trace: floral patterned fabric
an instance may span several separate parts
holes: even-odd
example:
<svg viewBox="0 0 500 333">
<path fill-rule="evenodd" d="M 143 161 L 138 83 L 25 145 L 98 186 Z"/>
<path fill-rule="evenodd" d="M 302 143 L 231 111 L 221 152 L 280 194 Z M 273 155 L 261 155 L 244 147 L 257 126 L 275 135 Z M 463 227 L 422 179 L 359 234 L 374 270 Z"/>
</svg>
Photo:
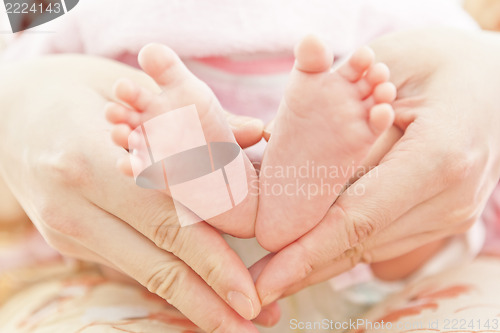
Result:
<svg viewBox="0 0 500 333">
<path fill-rule="evenodd" d="M 32 228 L 26 228 L 21 232 L 0 232 L 0 258 L 16 257 L 15 261 L 0 260 L 0 332 L 12 333 L 97 332 L 144 332 L 181 333 L 198 332 L 197 327 L 161 298 L 150 293 L 140 285 L 125 283 L 107 277 L 97 265 L 66 259 L 58 255 L 45 245 L 38 243 L 36 234 Z M 342 323 L 363 318 L 373 324 L 379 322 L 424 323 L 428 325 L 438 320 L 441 329 L 423 330 L 430 332 L 448 332 L 443 326 L 448 322 L 448 327 L 453 327 L 453 320 L 474 319 L 476 327 L 481 322 L 481 329 L 464 330 L 459 332 L 500 332 L 494 328 L 495 319 L 500 319 L 500 257 L 480 257 L 473 262 L 413 283 L 384 302 L 375 306 L 366 317 L 361 316 L 367 306 L 353 303 L 348 296 L 353 290 L 345 290 L 336 294 L 325 294 L 326 286 L 322 283 L 281 301 L 283 317 L 278 326 L 270 329 L 258 328 L 262 332 L 320 332 L 315 328 L 291 329 L 291 319 L 304 323 L 320 322 L 324 319 Z M 411 330 L 396 329 L 397 325 L 393 323 L 394 329 L 384 329 L 384 332 L 414 332 Z M 355 332 L 375 332 L 380 330 L 368 330 L 359 325 Z M 37 246 L 38 258 L 28 248 Z M 334 328 L 326 331 L 339 332 L 347 330 Z"/>
</svg>

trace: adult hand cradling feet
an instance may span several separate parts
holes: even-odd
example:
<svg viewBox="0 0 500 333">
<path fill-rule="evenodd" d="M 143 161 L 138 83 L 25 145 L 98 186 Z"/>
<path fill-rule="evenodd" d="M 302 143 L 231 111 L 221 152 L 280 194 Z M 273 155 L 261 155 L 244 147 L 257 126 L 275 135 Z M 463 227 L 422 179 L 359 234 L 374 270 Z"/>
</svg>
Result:
<svg viewBox="0 0 500 333">
<path fill-rule="evenodd" d="M 391 68 L 392 79 L 398 90 L 398 96 L 393 105 L 396 113 L 395 126 L 384 139 L 387 144 L 377 148 L 377 153 L 367 160 L 379 161 L 378 165 L 355 182 L 342 194 L 317 226 L 306 234 L 277 253 L 269 255 L 251 269 L 256 274 L 261 271 L 256 284 L 263 305 L 271 303 L 278 298 L 337 275 L 361 262 L 373 263 L 374 272 L 380 272 L 393 259 L 424 245 L 467 230 L 477 220 L 499 179 L 500 173 L 500 96 L 500 63 L 500 35 L 480 32 L 474 33 L 440 29 L 402 32 L 379 39 L 372 46 L 378 59 Z M 397 128 L 405 133 L 400 139 Z"/>
<path fill-rule="evenodd" d="M 128 78 L 146 90 L 157 94 L 160 90 L 153 80 L 137 70 L 103 59 L 80 56 L 57 56 L 29 62 L 22 62 L 2 67 L 1 93 L 3 120 L 0 129 L 2 137 L 1 150 L 1 170 L 9 186 L 31 219 L 49 243 L 65 255 L 104 264 L 127 274 L 176 307 L 199 327 L 206 331 L 237 332 L 257 332 L 250 320 L 260 312 L 260 303 L 250 274 L 240 259 L 229 247 L 216 229 L 203 222 L 189 227 L 179 228 L 172 201 L 162 192 L 142 189 L 135 184 L 132 178 L 125 177 L 116 170 L 116 161 L 127 157 L 127 151 L 112 144 L 110 137 L 111 126 L 104 120 L 104 105 L 113 98 L 111 88 L 118 78 Z M 242 145 L 249 145 L 261 139 L 262 123 L 248 121 L 246 126 L 236 126 L 234 134 Z M 249 237 L 254 232 L 250 225 L 241 236 Z M 244 123 L 240 119 L 232 117 L 233 123 Z"/>
<path fill-rule="evenodd" d="M 165 193 L 138 188 L 132 179 L 116 172 L 116 161 L 128 159 L 127 150 L 110 144 L 110 131 L 121 146 L 134 123 L 151 114 L 142 102 L 159 100 L 160 86 L 170 85 L 157 67 L 162 59 L 170 61 L 179 80 L 199 92 L 195 97 L 211 96 L 185 69 L 175 56 L 153 58 L 164 51 L 143 54 L 142 67 L 151 78 L 130 68 L 96 58 L 67 56 L 50 58 L 3 67 L 0 91 L 4 117 L 0 127 L 3 140 L 0 146 L 1 171 L 19 201 L 47 240 L 63 254 L 108 265 L 129 275 L 167 300 L 205 331 L 256 332 L 249 320 L 260 312 L 260 299 L 267 305 L 279 297 L 336 275 L 361 262 L 372 262 L 375 271 L 384 272 L 387 261 L 432 241 L 466 230 L 476 219 L 500 175 L 499 156 L 500 134 L 497 130 L 500 119 L 498 89 L 500 42 L 497 35 L 469 34 L 456 31 L 433 30 L 396 34 L 380 40 L 372 46 L 378 59 L 389 65 L 399 96 L 393 105 L 396 115 L 395 126 L 375 143 L 374 152 L 364 163 L 378 166 L 347 189 L 312 230 L 274 255 L 270 255 L 252 267 L 250 275 L 243 263 L 221 238 L 219 231 L 206 223 L 178 229 L 172 202 Z M 390 103 L 390 93 L 378 102 L 375 96 L 354 115 L 367 132 L 368 144 L 384 131 L 392 117 L 386 104 L 382 113 L 386 121 L 373 123 L 370 117 L 374 103 Z M 262 126 L 255 121 L 234 129 L 236 141 L 244 147 L 261 140 Z M 241 237 L 250 237 L 253 228 L 245 224 L 241 230 L 222 221 L 217 226 Z M 269 324 L 277 319 L 276 303 L 258 319 Z M 104 121 L 103 110 L 107 100 L 121 103 L 108 105 L 108 119 L 119 126 L 113 128 Z M 383 75 L 370 75 L 365 76 L 374 80 L 368 88 L 387 83 Z M 129 78 L 116 86 L 116 100 L 110 90 L 118 78 Z M 192 96 L 177 86 L 168 88 L 184 97 Z M 256 291 L 252 279 L 260 273 Z M 27 90 L 31 98 L 22 98 Z M 379 65 L 376 73 L 384 73 Z M 470 63 L 478 64 L 471 70 Z"/>
</svg>

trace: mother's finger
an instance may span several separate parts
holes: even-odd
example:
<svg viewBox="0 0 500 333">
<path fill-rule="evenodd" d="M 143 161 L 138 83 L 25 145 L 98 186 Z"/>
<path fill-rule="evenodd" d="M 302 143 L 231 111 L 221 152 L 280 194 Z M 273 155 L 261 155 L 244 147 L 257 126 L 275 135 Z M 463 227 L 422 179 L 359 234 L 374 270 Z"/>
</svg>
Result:
<svg viewBox="0 0 500 333">
<path fill-rule="evenodd" d="M 450 189 L 446 190 L 414 207 L 397 219 L 386 228 L 377 233 L 377 236 L 370 239 L 365 242 L 365 247 L 370 248 L 381 247 L 387 244 L 397 241 L 444 230 L 444 237 L 449 236 L 453 233 L 464 233 L 476 222 L 483 209 L 483 205 L 478 205 L 471 197 L 477 197 L 477 194 L 463 194 L 462 191 L 458 191 L 455 187 L 451 187 Z M 397 256 L 398 252 L 392 253 L 392 257 Z M 373 261 L 378 261 L 382 259 L 377 258 Z"/>
<path fill-rule="evenodd" d="M 291 285 L 286 289 L 283 292 L 279 297 L 285 297 L 295 293 L 307 287 L 326 280 L 352 268 L 357 263 L 351 258 L 346 255 L 343 255 L 331 261 L 321 267 L 317 268 L 313 271 L 305 278 Z M 272 253 L 262 258 L 249 268 L 251 275 L 257 278 L 273 257 L 276 254 Z"/>
<path fill-rule="evenodd" d="M 133 179 L 122 175 L 112 167 L 106 165 L 110 160 L 117 159 L 119 155 L 127 153 L 123 150 L 113 146 L 108 149 L 108 156 L 104 158 L 98 158 L 89 173 L 98 174 L 98 179 L 107 179 L 99 184 L 99 190 L 95 190 L 97 184 L 93 184 L 91 179 L 88 186 L 80 185 L 80 190 L 87 199 L 103 210 L 110 213 L 128 224 L 148 238 L 160 248 L 174 254 L 191 268 L 244 318 L 253 319 L 260 311 L 260 302 L 252 279 L 246 267 L 238 256 L 228 245 L 217 230 L 204 222 L 185 227 L 181 227 L 177 218 L 175 205 L 170 197 L 159 191 L 141 188 L 134 183 Z"/>
<path fill-rule="evenodd" d="M 364 249 L 361 261 L 367 263 L 376 263 L 393 259 L 407 254 L 417 249 L 426 245 L 440 240 L 444 240 L 447 237 L 451 236 L 449 230 L 435 230 L 427 232 L 406 237 L 398 238 L 391 242 L 375 247 L 371 244 L 367 244 Z M 456 233 L 460 233 L 463 231 L 456 231 Z"/>
<path fill-rule="evenodd" d="M 181 260 L 172 254 L 162 250 L 127 224 L 101 210 L 94 218 L 94 221 L 100 224 L 100 228 L 90 228 L 82 230 L 86 243 L 107 260 L 114 263 L 119 269 L 132 277 L 145 286 L 152 292 L 162 297 L 179 310 L 203 330 L 210 332 L 216 331 L 225 332 L 258 332 L 251 322 L 242 318 L 234 311 L 192 270 Z"/>
<path fill-rule="evenodd" d="M 309 286 L 325 281 L 334 277 L 353 268 L 360 263 L 371 264 L 372 269 L 387 274 L 387 267 L 384 261 L 402 257 L 401 265 L 397 265 L 398 271 L 398 275 L 405 275 L 401 267 L 406 261 L 412 264 L 408 271 L 413 271 L 417 260 L 423 263 L 446 243 L 445 237 L 450 236 L 450 231 L 438 229 L 428 232 L 417 234 L 407 237 L 403 234 L 399 235 L 394 235 L 392 241 L 377 247 L 372 247 L 377 243 L 371 241 L 378 239 L 380 234 L 357 247 L 357 251 L 347 251 L 339 257 L 315 269 L 304 279 L 296 283 L 283 292 L 280 297 L 285 297 L 295 293 Z M 251 273 L 254 274 L 253 270 L 254 266 L 261 270 L 269 262 L 270 258 L 265 257 L 250 268 Z M 420 248 L 425 252 L 418 252 L 417 258 L 410 258 L 405 255 Z M 394 267 L 394 263 L 388 267 Z M 434 245 L 429 247 L 430 243 Z"/>
<path fill-rule="evenodd" d="M 100 201 L 98 205 L 120 219 L 125 221 L 131 226 L 144 235 L 160 248 L 175 255 L 190 267 L 243 317 L 252 320 L 260 311 L 260 302 L 252 279 L 246 267 L 238 256 L 229 246 L 218 231 L 204 222 L 189 226 L 181 227 L 177 218 L 174 205 L 171 199 L 162 193 L 155 191 L 144 191 L 133 184 L 129 187 L 115 189 L 123 196 L 110 201 Z"/>
<path fill-rule="evenodd" d="M 117 267 L 107 260 L 95 252 L 89 249 L 84 245 L 80 243 L 77 239 L 68 236 L 61 233 L 56 230 L 48 228 L 43 228 L 45 229 L 40 229 L 40 232 L 47 243 L 61 254 L 64 256 L 81 260 L 100 264 L 105 265 L 117 270 Z"/>
<path fill-rule="evenodd" d="M 308 233 L 276 254 L 261 274 L 257 282 L 257 289 L 264 305 L 273 301 L 290 286 L 305 278 L 317 267 L 340 256 L 347 250 L 356 251 L 356 246 L 387 226 L 415 206 L 442 191 L 453 179 L 443 179 L 441 171 L 442 163 L 434 157 L 435 152 L 427 146 L 423 140 L 412 140 L 407 137 L 402 139 L 380 164 L 360 179 L 343 193 L 318 225 Z"/>
<path fill-rule="evenodd" d="M 369 263 L 373 260 L 386 260 L 385 258 L 393 259 L 395 253 L 399 253 L 403 254 L 423 246 L 428 250 L 428 243 L 444 238 L 444 232 L 434 232 L 428 234 L 405 238 L 401 243 L 397 242 L 393 244 L 387 244 L 387 247 L 382 247 L 374 249 L 366 249 L 360 246 L 356 252 L 347 252 L 336 259 L 329 262 L 320 267 L 316 268 L 304 279 L 288 287 L 279 297 L 284 297 L 294 294 L 308 287 L 328 280 L 342 273 L 350 270 L 360 263 Z M 376 263 L 372 268 L 384 270 L 386 274 L 387 269 L 381 265 L 385 264 L 380 262 L 380 266 Z M 398 274 L 401 274 L 401 264 L 398 267 Z M 412 263 L 412 270 L 415 263 L 413 259 Z M 443 243 L 438 243 L 439 248 Z M 425 258 L 421 258 L 423 263 Z M 433 247 L 431 251 L 437 248 Z"/>
<path fill-rule="evenodd" d="M 44 202 L 54 194 L 50 193 L 42 198 L 38 207 L 28 203 L 26 207 L 31 220 L 44 239 L 47 244 L 64 256 L 105 265 L 117 270 L 117 267 L 94 251 L 88 248 L 87 244 L 81 242 L 80 235 L 83 226 L 92 227 L 92 219 L 86 219 L 97 209 L 77 193 L 67 192 L 61 192 L 64 198 L 80 208 L 81 215 L 75 216 L 74 212 L 69 206 Z M 63 191 L 59 187 L 57 191 Z"/>
<path fill-rule="evenodd" d="M 343 256 L 320 268 L 316 269 L 304 279 L 293 285 L 283 292 L 281 297 L 285 297 L 296 293 L 310 286 L 323 282 L 351 269 L 358 263 L 350 257 Z"/>
<path fill-rule="evenodd" d="M 462 213 L 458 211 L 445 208 L 450 203 L 446 201 L 447 197 L 451 195 L 447 190 L 437 195 L 411 209 L 393 222 L 388 226 L 378 232 L 376 236 L 369 239 L 364 243 L 366 247 L 371 248 L 380 247 L 393 242 L 419 235 L 428 234 L 434 231 L 448 229 L 453 222 L 457 228 L 457 219 Z M 399 253 L 393 253 L 392 256 L 397 256 Z"/>
</svg>

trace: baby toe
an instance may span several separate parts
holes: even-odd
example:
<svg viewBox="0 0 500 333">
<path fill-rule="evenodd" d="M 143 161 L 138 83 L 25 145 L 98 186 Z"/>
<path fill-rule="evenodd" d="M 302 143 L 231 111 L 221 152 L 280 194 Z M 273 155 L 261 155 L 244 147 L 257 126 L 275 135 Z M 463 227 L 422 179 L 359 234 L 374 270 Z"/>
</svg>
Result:
<svg viewBox="0 0 500 333">
<path fill-rule="evenodd" d="M 360 79 L 356 84 L 358 88 L 361 98 L 364 99 L 370 95 L 373 91 L 375 86 L 381 83 L 388 81 L 390 75 L 389 68 L 385 64 L 381 63 L 377 63 L 369 68 L 365 76 Z"/>
<path fill-rule="evenodd" d="M 369 116 L 369 124 L 371 129 L 376 136 L 378 136 L 389 128 L 393 123 L 395 114 L 393 109 L 390 104 L 377 104 L 370 109 Z"/>
<path fill-rule="evenodd" d="M 379 104 L 380 103 L 390 103 L 394 101 L 396 97 L 397 93 L 396 88 L 391 82 L 385 82 L 376 86 L 373 92 L 373 95 L 375 103 Z"/>
<path fill-rule="evenodd" d="M 295 51 L 296 62 L 295 67 L 297 70 L 307 73 L 318 73 L 330 70 L 333 63 L 333 54 L 320 39 L 315 36 L 311 35 L 306 37 L 296 46 Z"/>
<path fill-rule="evenodd" d="M 131 160 L 134 157 L 130 156 L 132 157 L 126 156 L 128 157 L 123 157 L 117 160 L 117 167 L 119 171 L 123 173 L 124 175 L 132 177 L 133 175 L 133 170 Z"/>
<path fill-rule="evenodd" d="M 133 82 L 127 79 L 122 79 L 116 83 L 113 89 L 116 97 L 133 108 L 135 112 L 141 112 L 148 109 L 152 101 L 156 96 L 151 92 L 139 86 Z"/>
<path fill-rule="evenodd" d="M 371 48 L 367 47 L 363 47 L 354 53 L 349 60 L 338 69 L 338 73 L 342 76 L 347 80 L 353 82 L 358 81 L 369 68 L 373 64 L 375 55 Z"/>
<path fill-rule="evenodd" d="M 124 124 L 118 124 L 114 126 L 113 127 L 111 131 L 111 135 L 113 142 L 117 145 L 122 147 L 126 149 L 128 149 L 129 145 L 129 137 L 132 131 L 130 127 L 128 125 Z"/>
<path fill-rule="evenodd" d="M 166 46 L 159 44 L 153 43 L 145 46 L 140 52 L 138 58 L 139 63 L 142 69 L 161 86 L 167 86 L 177 83 L 184 78 L 191 75 L 189 71 L 182 62 L 175 52 Z"/>
</svg>

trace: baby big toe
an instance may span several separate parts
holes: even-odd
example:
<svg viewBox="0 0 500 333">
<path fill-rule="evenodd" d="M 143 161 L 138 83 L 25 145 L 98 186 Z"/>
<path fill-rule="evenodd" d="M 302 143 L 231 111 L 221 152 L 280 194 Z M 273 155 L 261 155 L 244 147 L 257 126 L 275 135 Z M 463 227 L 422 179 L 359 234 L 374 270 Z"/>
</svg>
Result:
<svg viewBox="0 0 500 333">
<path fill-rule="evenodd" d="M 330 69 L 333 63 L 333 54 L 320 39 L 312 35 L 306 37 L 296 46 L 295 51 L 296 63 L 295 68 L 306 73 L 318 73 L 326 71 Z"/>
<path fill-rule="evenodd" d="M 138 60 L 141 68 L 161 86 L 166 86 L 177 83 L 185 77 L 191 74 L 190 73 L 175 52 L 169 48 L 163 45 L 154 43 L 146 46 L 139 52 Z"/>
</svg>

